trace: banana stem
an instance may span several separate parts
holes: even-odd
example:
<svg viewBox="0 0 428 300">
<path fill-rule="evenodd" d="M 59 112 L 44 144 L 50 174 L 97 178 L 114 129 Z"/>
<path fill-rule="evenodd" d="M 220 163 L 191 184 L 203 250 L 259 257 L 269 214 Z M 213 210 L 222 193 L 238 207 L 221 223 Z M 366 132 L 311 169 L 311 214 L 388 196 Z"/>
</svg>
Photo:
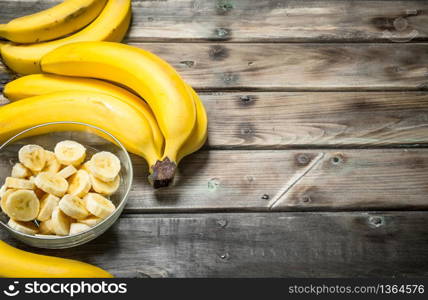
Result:
<svg viewBox="0 0 428 300">
<path fill-rule="evenodd" d="M 168 187 L 172 182 L 174 178 L 176 171 L 177 167 L 176 163 L 172 161 L 167 157 L 164 160 L 160 161 L 158 160 L 155 164 L 151 166 L 152 172 L 152 173 L 149 177 L 149 181 L 154 185 L 152 186 L 156 189 L 164 187 Z"/>
</svg>

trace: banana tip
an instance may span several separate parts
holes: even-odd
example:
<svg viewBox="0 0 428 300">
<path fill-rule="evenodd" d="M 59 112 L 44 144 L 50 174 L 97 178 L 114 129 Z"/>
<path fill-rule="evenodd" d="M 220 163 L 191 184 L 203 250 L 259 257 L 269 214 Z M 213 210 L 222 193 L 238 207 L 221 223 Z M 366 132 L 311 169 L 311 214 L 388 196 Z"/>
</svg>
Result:
<svg viewBox="0 0 428 300">
<path fill-rule="evenodd" d="M 159 160 L 151 167 L 152 169 L 152 173 L 149 177 L 150 182 L 152 183 L 154 188 L 156 189 L 164 187 L 168 187 L 172 182 L 174 178 L 177 167 L 177 165 L 167 157 L 164 160 L 160 161 Z"/>
</svg>

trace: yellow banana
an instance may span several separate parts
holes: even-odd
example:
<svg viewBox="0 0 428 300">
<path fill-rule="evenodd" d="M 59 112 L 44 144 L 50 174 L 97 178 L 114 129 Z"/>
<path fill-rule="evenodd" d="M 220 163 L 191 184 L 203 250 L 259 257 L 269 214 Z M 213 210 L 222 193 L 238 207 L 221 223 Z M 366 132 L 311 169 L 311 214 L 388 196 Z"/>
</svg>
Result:
<svg viewBox="0 0 428 300">
<path fill-rule="evenodd" d="M 98 267 L 85 263 L 74 260 L 60 258 L 40 255 L 20 250 L 9 245 L 2 241 L 0 241 L 0 277 L 27 278 L 109 278 L 113 277 L 110 273 Z"/>
<path fill-rule="evenodd" d="M 197 94 L 192 87 L 188 86 L 188 88 L 193 97 L 195 105 L 196 111 L 196 123 L 192 133 L 189 138 L 180 150 L 177 157 L 177 164 L 186 156 L 200 149 L 205 143 L 207 139 L 208 129 L 208 119 L 205 108 L 201 100 Z"/>
<path fill-rule="evenodd" d="M 42 43 L 25 45 L 19 44 L 10 44 L 4 45 L 1 49 L 1 53 L 4 63 L 11 69 L 17 73 L 25 75 L 28 74 L 40 73 L 40 59 L 47 53 L 63 45 L 83 41 L 107 41 L 118 42 L 122 40 L 126 33 L 130 23 L 131 13 L 131 0 L 108 0 L 107 4 L 99 16 L 89 25 L 82 30 L 68 37 L 61 39 Z"/>
<path fill-rule="evenodd" d="M 106 4 L 106 0 L 65 0 L 64 2 L 41 12 L 15 19 L 6 24 L 0 24 L 0 36 L 16 43 L 35 43 L 59 38 L 72 33 L 84 27 L 94 20 L 100 13 Z"/>
<path fill-rule="evenodd" d="M 145 158 L 150 166 L 154 165 L 159 158 L 153 138 L 152 131 L 150 126 L 143 114 L 132 106 L 110 95 L 86 91 L 66 91 L 37 96 L 22 100 L 0 107 L 0 140 L 4 141 L 17 133 L 35 125 L 52 122 L 67 121 L 81 122 L 96 126 L 110 133 L 122 142 L 129 151 Z M 71 125 L 66 130 L 76 130 L 76 126 Z"/>
<path fill-rule="evenodd" d="M 9 44 L 9 42 L 0 40 L 0 53 L 1 55 L 1 50 L 3 47 L 4 46 L 8 44 Z"/>
<path fill-rule="evenodd" d="M 152 168 L 152 179 L 155 187 L 168 186 L 174 176 L 177 165 L 178 153 L 192 134 L 196 120 L 196 111 L 194 99 L 192 94 L 177 72 L 167 63 L 155 55 L 147 51 L 123 44 L 104 42 L 81 42 L 67 45 L 58 48 L 44 56 L 41 62 L 41 67 L 44 72 L 66 75 L 98 78 L 120 83 L 132 89 L 148 102 L 155 116 L 165 139 L 165 147 L 163 157 Z"/>
<path fill-rule="evenodd" d="M 145 117 L 149 123 L 152 130 L 153 137 L 158 155 L 161 156 L 162 154 L 164 139 L 162 134 L 150 108 L 142 99 L 130 92 L 122 88 L 110 83 L 96 79 L 73 77 L 45 74 L 34 74 L 21 77 L 5 85 L 3 92 L 5 97 L 12 102 L 30 97 L 43 95 L 56 92 L 67 91 L 89 91 L 109 94 L 137 108 Z"/>
<path fill-rule="evenodd" d="M 91 91 L 105 93 L 114 96 L 131 104 L 136 104 L 136 107 L 143 106 L 143 108 L 139 108 L 146 117 L 152 127 L 154 139 L 156 143 L 157 149 L 161 152 L 164 140 L 162 135 L 149 107 L 142 99 L 124 89 L 112 84 L 99 80 L 87 78 L 74 77 L 46 74 L 34 74 L 21 77 L 5 85 L 3 93 L 11 102 L 31 97 L 47 94 L 54 92 L 78 90 L 79 91 Z M 191 135 L 178 154 L 177 163 L 184 157 L 196 151 L 203 146 L 207 137 L 207 117 L 205 109 L 199 97 L 189 85 L 189 89 L 193 96 L 195 102 L 197 118 L 195 127 Z"/>
</svg>

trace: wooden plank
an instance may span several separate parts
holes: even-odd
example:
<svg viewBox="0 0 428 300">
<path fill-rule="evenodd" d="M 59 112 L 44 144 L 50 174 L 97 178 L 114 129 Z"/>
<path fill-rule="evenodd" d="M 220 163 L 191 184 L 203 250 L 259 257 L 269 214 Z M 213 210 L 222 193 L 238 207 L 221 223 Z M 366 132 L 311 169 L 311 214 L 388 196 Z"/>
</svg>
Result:
<svg viewBox="0 0 428 300">
<path fill-rule="evenodd" d="M 209 148 L 252 149 L 263 149 L 299 147 L 334 147 L 373 146 L 405 144 L 419 144 L 428 142 L 428 92 L 371 92 L 353 93 L 349 92 L 337 93 L 324 92 L 320 93 L 313 92 L 307 93 L 294 92 L 278 93 L 268 93 L 213 93 L 201 95 L 207 109 L 209 117 Z"/>
<path fill-rule="evenodd" d="M 326 1 L 312 0 L 303 2 L 288 0 L 275 1 L 235 0 L 198 1 L 190 0 L 165 0 L 151 1 L 133 0 L 133 23 L 128 40 L 139 41 L 199 41 L 216 40 L 242 42 L 263 41 L 267 42 L 335 41 L 416 41 L 426 39 L 428 34 L 427 23 L 428 19 L 427 15 L 428 5 L 427 1 L 389 1 L 385 0 L 369 1 Z M 29 0 L 23 1 L 1 0 L 0 22 L 5 22 L 15 17 L 39 11 L 60 2 L 56 0 Z"/>
<path fill-rule="evenodd" d="M 360 89 L 375 90 L 426 89 L 428 85 L 428 44 L 233 44 L 229 45 L 221 44 L 132 44 L 151 51 L 164 58 L 175 67 L 190 84 L 198 89 L 214 90 L 219 88 L 226 89 L 242 89 L 249 88 L 254 89 L 295 90 L 303 89 L 322 90 L 347 90 Z"/>
<path fill-rule="evenodd" d="M 172 64 L 192 86 L 200 90 L 260 89 L 267 90 L 372 90 L 413 90 L 428 89 L 428 44 L 228 44 L 174 43 L 138 43 L 133 45 L 152 51 Z M 0 79 L 4 81 L 6 76 L 0 67 Z"/>
<path fill-rule="evenodd" d="M 217 149 L 280 149 L 302 147 L 345 147 L 423 144 L 428 143 L 428 92 L 364 92 L 358 93 L 346 92 L 340 93 L 320 92 L 266 92 L 256 93 L 202 93 L 201 97 L 207 109 L 209 117 L 209 141 L 207 147 Z M 0 99 L 0 105 L 7 102 Z"/>
<path fill-rule="evenodd" d="M 31 249 L 11 239 L 4 229 L 0 231 L 0 238 L 21 248 L 40 253 L 81 260 L 101 266 L 117 276 L 158 277 L 370 277 L 424 277 L 428 275 L 427 228 L 428 212 L 397 212 L 375 213 L 356 212 L 354 213 L 258 213 L 236 214 L 150 215 L 145 216 L 125 215 L 103 236 L 88 244 L 68 250 L 49 250 Z"/>
<path fill-rule="evenodd" d="M 202 151 L 187 158 L 182 162 L 175 187 L 168 189 L 154 191 L 147 183 L 147 167 L 141 159 L 134 158 L 135 177 L 132 192 L 126 208 L 130 212 L 234 211 L 303 210 L 309 211 L 395 209 L 428 209 L 428 201 L 426 197 L 428 193 L 428 149 L 378 149 L 374 150 L 315 150 L 269 151 Z"/>
<path fill-rule="evenodd" d="M 263 211 L 273 210 L 284 211 L 380 210 L 419 210 L 428 208 L 428 201 L 426 197 L 428 193 L 428 149 L 394 149 L 344 150 L 318 150 L 256 151 L 244 150 L 222 151 L 202 151 L 187 158 L 180 164 L 175 186 L 168 189 L 154 190 L 147 182 L 148 168 L 142 158 L 133 157 L 134 173 L 134 181 L 126 208 L 127 212 L 148 212 Z M 0 168 L 7 174 L 11 167 L 9 160 L 5 159 L 0 164 Z M 15 151 L 10 157 L 16 157 Z"/>
</svg>

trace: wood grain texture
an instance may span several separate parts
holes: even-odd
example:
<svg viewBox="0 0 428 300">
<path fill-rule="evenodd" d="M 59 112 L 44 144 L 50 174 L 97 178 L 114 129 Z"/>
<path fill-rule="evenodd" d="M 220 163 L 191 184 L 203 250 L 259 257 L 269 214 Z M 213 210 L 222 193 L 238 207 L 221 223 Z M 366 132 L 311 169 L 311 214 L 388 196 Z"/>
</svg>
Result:
<svg viewBox="0 0 428 300">
<path fill-rule="evenodd" d="M 229 90 L 234 89 L 273 90 L 277 91 L 282 90 L 294 91 L 299 90 L 426 90 L 428 86 L 428 44 L 242 44 L 176 43 L 138 43 L 132 45 L 146 49 L 158 55 L 172 64 L 189 84 L 200 90 Z M 0 67 L 0 77 L 2 81 L 6 80 L 7 75 Z"/>
<path fill-rule="evenodd" d="M 308 41 L 410 41 L 426 40 L 428 33 L 427 25 L 428 19 L 427 13 L 428 7 L 427 1 L 390 1 L 386 0 L 368 1 L 325 1 L 313 0 L 307 1 L 283 0 L 279 1 L 263 0 L 217 0 L 213 1 L 193 0 L 163 0 L 153 1 L 133 0 L 133 22 L 128 40 L 139 41 L 209 41 L 213 40 L 246 42 L 261 41 L 270 42 L 289 41 L 293 42 Z M 0 23 L 22 15 L 35 12 L 50 7 L 60 1 L 44 0 L 9 1 L 1 0 Z"/>
<path fill-rule="evenodd" d="M 426 89 L 428 85 L 428 44 L 230 44 L 149 44 L 131 44 L 153 52 L 165 59 L 176 68 L 189 83 L 198 89 L 212 90 L 219 89 L 241 89 L 248 88 L 253 89 L 296 90 L 300 89 L 327 90 L 347 90 L 360 89 L 375 90 Z"/>
<path fill-rule="evenodd" d="M 215 149 L 278 149 L 312 147 L 359 147 L 428 144 L 428 92 L 363 92 L 359 93 L 345 92 L 311 92 L 307 93 L 295 92 L 264 92 L 232 93 L 201 93 L 201 97 L 207 109 L 209 120 L 209 140 L 206 148 Z M 0 105 L 8 102 L 0 97 Z"/>
<path fill-rule="evenodd" d="M 355 213 L 264 213 L 230 214 L 158 215 L 143 216 L 125 215 L 105 234 L 91 243 L 70 250 L 49 250 L 31 249 L 11 239 L 4 230 L 0 230 L 0 238 L 21 248 L 45 254 L 76 259 L 95 264 L 108 270 L 117 276 L 138 277 L 382 277 L 406 277 L 428 276 L 427 228 L 428 212 L 396 212 L 374 213 L 357 212 Z"/>
<path fill-rule="evenodd" d="M 177 177 L 176 187 L 155 191 L 147 184 L 147 167 L 141 158 L 133 158 L 135 175 L 133 188 L 126 208 L 127 212 L 166 212 L 211 211 L 265 211 L 272 210 L 287 211 L 291 210 L 310 211 L 352 210 L 428 209 L 428 149 L 375 149 L 373 150 L 300 150 L 274 151 L 202 151 L 185 159 L 179 167 L 180 171 Z"/>
<path fill-rule="evenodd" d="M 341 147 L 378 146 L 408 144 L 423 144 L 428 142 L 428 92 L 366 92 L 354 93 L 348 92 L 336 93 L 322 92 L 302 93 L 298 92 L 278 93 L 250 93 L 210 93 L 201 95 L 207 109 L 209 117 L 209 139 L 208 144 L 210 148 L 244 149 L 280 149 L 296 147 Z"/>
</svg>

